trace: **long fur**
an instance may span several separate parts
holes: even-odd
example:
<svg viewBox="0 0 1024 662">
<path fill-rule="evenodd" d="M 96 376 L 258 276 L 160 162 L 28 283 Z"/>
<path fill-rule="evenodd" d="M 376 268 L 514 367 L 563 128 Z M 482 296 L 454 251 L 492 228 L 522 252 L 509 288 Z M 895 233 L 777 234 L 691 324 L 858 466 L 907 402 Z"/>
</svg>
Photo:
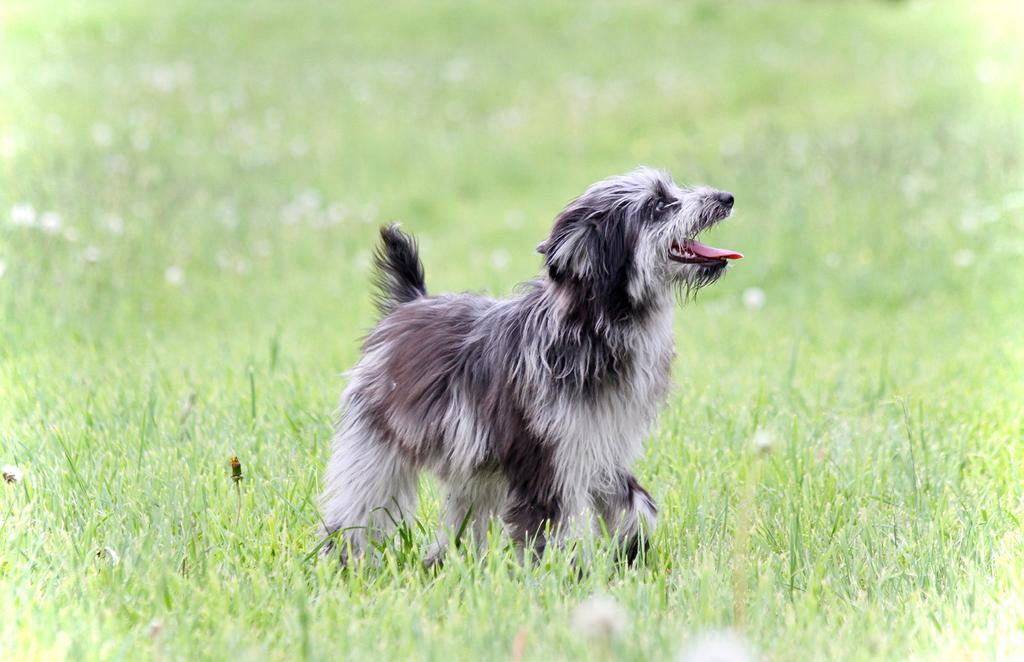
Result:
<svg viewBox="0 0 1024 662">
<path fill-rule="evenodd" d="M 342 398 L 322 502 L 324 534 L 333 538 L 324 548 L 345 559 L 365 554 L 371 541 L 384 539 L 415 513 L 418 474 L 426 468 L 446 483 L 444 529 L 450 532 L 468 522 L 466 535 L 481 543 L 492 516 L 504 521 L 515 541 L 534 550 L 603 528 L 615 535 L 628 555 L 635 555 L 654 526 L 658 508 L 630 471 L 669 388 L 673 355 L 673 288 L 695 289 L 715 281 L 725 269 L 722 264 L 681 264 L 667 259 L 671 241 L 689 239 L 729 214 L 732 198 L 706 187 L 681 189 L 664 173 L 646 168 L 596 183 L 563 210 L 539 250 L 544 256 L 544 273 L 511 299 L 499 300 L 473 294 L 427 296 L 415 242 L 392 225 L 382 229 L 375 276 L 381 319 L 368 337 Z M 442 531 L 430 558 L 442 557 L 447 539 Z"/>
<path fill-rule="evenodd" d="M 397 224 L 390 224 L 381 228 L 380 233 L 381 242 L 374 253 L 374 273 L 373 282 L 376 292 L 374 299 L 381 316 L 389 315 L 398 306 L 425 295 L 426 291 L 424 269 L 418 255 L 418 248 L 414 238 L 400 231 Z"/>
</svg>

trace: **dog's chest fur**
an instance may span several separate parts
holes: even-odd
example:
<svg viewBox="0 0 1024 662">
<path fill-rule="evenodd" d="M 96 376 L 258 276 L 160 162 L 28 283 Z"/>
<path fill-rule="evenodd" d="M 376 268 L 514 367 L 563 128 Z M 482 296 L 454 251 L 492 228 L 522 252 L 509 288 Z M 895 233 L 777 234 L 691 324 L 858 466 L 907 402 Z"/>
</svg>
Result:
<svg viewBox="0 0 1024 662">
<path fill-rule="evenodd" d="M 617 351 L 626 364 L 622 381 L 612 386 L 583 394 L 565 393 L 555 398 L 552 404 L 539 404 L 536 424 L 543 428 L 547 438 L 558 439 L 554 454 L 555 469 L 562 485 L 563 493 L 568 500 L 587 501 L 591 492 L 612 486 L 619 472 L 627 469 L 640 456 L 644 440 L 669 389 L 671 365 L 674 356 L 673 311 L 672 306 L 662 306 L 643 325 L 624 333 L 617 340 Z"/>
</svg>

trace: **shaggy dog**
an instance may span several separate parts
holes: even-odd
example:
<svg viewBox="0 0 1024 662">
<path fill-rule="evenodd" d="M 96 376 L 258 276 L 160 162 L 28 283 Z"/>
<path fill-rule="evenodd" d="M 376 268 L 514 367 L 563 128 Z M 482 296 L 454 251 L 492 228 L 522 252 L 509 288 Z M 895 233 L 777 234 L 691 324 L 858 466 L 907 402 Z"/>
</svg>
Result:
<svg viewBox="0 0 1024 662">
<path fill-rule="evenodd" d="M 428 562 L 442 559 L 449 532 L 465 532 L 479 542 L 485 540 L 490 518 L 500 517 L 521 547 L 539 552 L 574 535 L 606 529 L 632 560 L 655 525 L 657 506 L 630 471 L 669 387 L 673 347 L 674 289 L 685 295 L 718 279 L 738 253 L 702 245 L 694 237 L 731 214 L 733 195 L 706 187 L 681 188 L 664 172 L 644 168 L 594 184 L 558 214 L 548 238 L 536 248 L 544 257 L 544 273 L 513 298 L 498 300 L 474 294 L 428 296 L 415 241 L 392 225 L 382 229 L 375 267 L 381 320 L 365 340 L 363 354 L 342 397 L 322 501 L 326 553 L 337 550 L 343 562 L 393 534 L 396 526 L 415 515 L 419 471 L 429 469 L 445 483 L 444 526 Z"/>
</svg>

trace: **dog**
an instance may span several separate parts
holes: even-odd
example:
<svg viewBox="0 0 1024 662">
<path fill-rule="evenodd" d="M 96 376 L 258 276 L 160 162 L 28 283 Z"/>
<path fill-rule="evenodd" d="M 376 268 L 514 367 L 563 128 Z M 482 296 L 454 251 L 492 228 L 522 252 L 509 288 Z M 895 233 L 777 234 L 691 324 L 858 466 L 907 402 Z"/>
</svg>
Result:
<svg viewBox="0 0 1024 662">
<path fill-rule="evenodd" d="M 630 562 L 638 555 L 656 526 L 657 505 L 630 470 L 670 386 L 675 302 L 718 280 L 738 253 L 701 244 L 694 237 L 730 215 L 734 200 L 730 193 L 706 187 L 679 187 L 666 172 L 642 168 L 595 183 L 559 213 L 547 238 L 536 249 L 543 257 L 543 275 L 523 285 L 512 299 L 495 299 L 475 294 L 428 295 L 416 241 L 393 225 L 382 227 L 375 257 L 376 302 L 381 318 L 365 340 L 362 355 L 342 396 L 321 503 L 325 554 L 337 553 L 343 563 L 364 555 L 416 514 L 419 472 L 430 469 L 444 484 L 443 525 L 426 564 L 441 560 L 455 530 L 483 543 L 492 517 L 502 520 L 519 549 L 542 553 L 547 544 L 562 544 L 583 533 L 606 531 Z"/>
</svg>

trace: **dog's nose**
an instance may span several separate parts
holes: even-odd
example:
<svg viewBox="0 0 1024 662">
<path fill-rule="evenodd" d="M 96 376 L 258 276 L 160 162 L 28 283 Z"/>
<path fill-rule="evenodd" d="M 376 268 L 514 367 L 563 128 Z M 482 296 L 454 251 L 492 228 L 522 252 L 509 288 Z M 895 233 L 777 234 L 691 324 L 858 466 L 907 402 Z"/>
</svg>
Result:
<svg viewBox="0 0 1024 662">
<path fill-rule="evenodd" d="M 718 201 L 725 206 L 731 208 L 734 203 L 734 196 L 728 192 L 721 191 L 717 192 L 715 196 Z"/>
</svg>

